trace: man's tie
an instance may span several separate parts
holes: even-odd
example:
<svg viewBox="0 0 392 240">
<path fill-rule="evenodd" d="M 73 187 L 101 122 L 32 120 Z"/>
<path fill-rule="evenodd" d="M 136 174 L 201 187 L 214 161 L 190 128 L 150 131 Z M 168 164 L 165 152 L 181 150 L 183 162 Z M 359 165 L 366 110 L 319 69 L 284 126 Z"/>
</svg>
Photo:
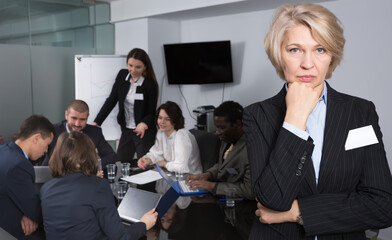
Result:
<svg viewBox="0 0 392 240">
<path fill-rule="evenodd" d="M 228 155 L 232 149 L 234 145 L 232 143 L 229 148 L 225 151 L 223 158 L 223 160 L 227 160 L 226 159 Z"/>
</svg>

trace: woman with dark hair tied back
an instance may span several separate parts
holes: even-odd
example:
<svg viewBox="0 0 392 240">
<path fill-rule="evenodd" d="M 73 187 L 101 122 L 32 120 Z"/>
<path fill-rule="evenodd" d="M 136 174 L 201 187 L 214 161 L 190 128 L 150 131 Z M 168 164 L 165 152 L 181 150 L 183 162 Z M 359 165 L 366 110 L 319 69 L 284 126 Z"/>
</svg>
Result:
<svg viewBox="0 0 392 240">
<path fill-rule="evenodd" d="M 157 213 L 154 208 L 148 212 L 141 218 L 140 222 L 126 227 L 122 222 L 116 208 L 112 191 L 106 179 L 102 179 L 96 176 L 98 166 L 98 162 L 94 144 L 88 136 L 80 132 L 74 131 L 70 133 L 64 132 L 59 137 L 53 153 L 49 162 L 49 166 L 53 179 L 43 185 L 41 189 L 41 202 L 44 225 L 47 240 L 72 239 L 94 240 L 99 239 L 138 239 L 146 234 L 146 230 L 154 226 L 157 218 Z"/>
<path fill-rule="evenodd" d="M 264 42 L 266 52 L 277 73 L 285 82 L 280 92 L 273 97 L 246 107 L 243 116 L 243 121 L 251 173 L 252 189 L 258 201 L 255 219 L 249 239 L 289 240 L 366 240 L 365 229 L 384 228 L 392 225 L 392 180 L 374 104 L 370 101 L 338 92 L 325 81 L 332 77 L 333 72 L 343 58 L 345 40 L 341 23 L 335 15 L 323 6 L 315 4 L 304 3 L 283 5 L 276 10 L 272 23 Z M 363 136 L 351 138 L 361 132 Z"/>
<path fill-rule="evenodd" d="M 147 53 L 143 50 L 138 48 L 134 48 L 129 53 L 127 57 L 127 63 L 128 69 L 123 69 L 119 71 L 109 96 L 97 115 L 92 125 L 101 125 L 118 102 L 119 110 L 117 117 L 117 121 L 121 127 L 122 132 L 117 151 L 118 159 L 122 162 L 132 162 L 135 152 L 139 158 L 147 152 L 154 143 L 156 132 L 156 127 L 154 121 L 155 111 L 157 106 L 158 92 L 158 85 L 151 61 Z"/>
<path fill-rule="evenodd" d="M 151 148 L 147 154 L 138 160 L 138 166 L 144 169 L 147 166 L 156 162 L 161 167 L 163 167 L 172 172 L 189 173 L 194 174 L 202 172 L 202 168 L 201 163 L 199 149 L 195 138 L 188 130 L 184 129 L 184 118 L 181 109 L 175 102 L 167 101 L 158 108 L 157 111 L 156 119 L 159 130 L 156 137 L 155 143 Z"/>
</svg>

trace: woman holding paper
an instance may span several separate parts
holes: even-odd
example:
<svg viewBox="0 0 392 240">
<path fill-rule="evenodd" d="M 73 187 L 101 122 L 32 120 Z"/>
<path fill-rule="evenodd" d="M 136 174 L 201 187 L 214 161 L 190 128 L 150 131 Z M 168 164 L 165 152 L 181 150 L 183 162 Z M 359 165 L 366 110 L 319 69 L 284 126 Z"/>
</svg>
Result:
<svg viewBox="0 0 392 240">
<path fill-rule="evenodd" d="M 159 166 L 165 168 L 169 171 L 175 172 L 196 174 L 202 172 L 202 168 L 201 163 L 199 149 L 195 138 L 188 130 L 184 129 L 184 118 L 181 110 L 176 103 L 169 101 L 160 106 L 157 110 L 157 114 L 156 119 L 159 130 L 156 137 L 155 143 L 151 148 L 147 154 L 138 160 L 138 166 L 144 169 L 147 166 L 154 163 L 158 163 Z"/>
<path fill-rule="evenodd" d="M 392 225 L 392 180 L 382 140 L 382 136 L 374 104 L 369 101 L 337 92 L 324 80 L 330 78 L 342 59 L 345 40 L 339 20 L 327 9 L 317 4 L 299 4 L 297 5 L 283 5 L 277 9 L 271 26 L 264 43 L 267 54 L 278 74 L 286 82 L 278 94 L 271 98 L 248 106 L 244 111 L 243 121 L 246 138 L 253 190 L 258 202 L 257 218 L 252 227 L 250 239 L 292 239 L 316 239 L 320 240 L 341 239 L 366 240 L 364 231 L 369 228 L 384 228 Z M 361 137 L 361 144 L 352 144 L 351 134 L 359 131 L 363 127 L 367 127 Z M 373 136 L 376 141 L 368 141 Z"/>
<path fill-rule="evenodd" d="M 117 116 L 117 120 L 121 128 L 122 133 L 118 147 L 117 152 L 118 159 L 122 162 L 132 162 L 136 150 L 138 158 L 143 156 L 150 148 L 154 143 L 156 132 L 156 128 L 154 120 L 155 112 L 157 106 L 158 90 L 158 86 L 151 61 L 147 53 L 143 49 L 135 48 L 130 51 L 127 57 L 127 63 L 128 69 L 123 69 L 119 71 L 110 94 L 95 119 L 92 125 L 101 125 L 118 102 L 119 112 Z"/>
</svg>

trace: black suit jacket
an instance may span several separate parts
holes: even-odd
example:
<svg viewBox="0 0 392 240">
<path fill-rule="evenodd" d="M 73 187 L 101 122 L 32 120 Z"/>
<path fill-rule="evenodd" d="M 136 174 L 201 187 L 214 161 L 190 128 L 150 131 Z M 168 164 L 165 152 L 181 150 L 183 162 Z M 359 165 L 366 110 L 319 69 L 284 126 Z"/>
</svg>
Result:
<svg viewBox="0 0 392 240">
<path fill-rule="evenodd" d="M 362 99 L 339 93 L 333 89 L 327 83 L 327 106 L 324 139 L 318 184 L 316 186 L 314 169 L 311 158 L 314 145 L 310 139 L 306 142 L 282 127 L 286 111 L 286 105 L 285 101 L 286 91 L 284 87 L 277 95 L 264 101 L 248 106 L 244 111 L 243 123 L 246 136 L 253 191 L 263 206 L 279 211 L 286 211 L 290 209 L 294 200 L 298 199 L 300 209 L 304 222 L 304 226 L 294 223 L 287 223 L 267 225 L 261 223 L 256 219 L 251 232 L 251 239 L 314 239 L 314 235 L 318 235 L 318 240 L 341 239 L 365 239 L 364 230 L 370 228 L 381 228 L 390 226 L 392 222 L 392 180 L 382 140 L 382 135 L 378 122 L 378 117 L 373 103 Z M 344 148 L 349 130 L 362 127 L 372 125 L 380 143 L 347 151 Z"/>
<path fill-rule="evenodd" d="M 10 144 L 0 146 L 0 227 L 19 239 L 25 239 L 25 237 L 21 225 L 21 220 L 24 215 L 38 223 L 42 221 L 41 212 L 40 199 L 36 192 L 34 184 L 35 182 L 35 173 L 33 167 L 25 156 L 22 149 L 12 141 Z M 26 238 L 32 237 L 31 235 Z"/>
<path fill-rule="evenodd" d="M 135 100 L 134 107 L 134 116 L 136 125 L 141 122 L 146 123 L 151 131 L 156 131 L 155 120 L 155 113 L 157 105 L 158 87 L 152 79 L 145 78 L 142 86 L 138 86 L 136 89 L 136 93 L 140 93 L 143 94 L 143 100 Z M 126 77 L 129 73 L 127 69 L 121 69 L 118 74 L 109 96 L 102 107 L 94 121 L 100 126 L 118 102 L 119 104 L 119 112 L 117 118 L 117 120 L 122 129 L 126 127 L 124 104 L 127 95 L 130 88 L 130 81 L 125 81 Z"/>
<path fill-rule="evenodd" d="M 42 211 L 46 236 L 48 240 L 53 239 L 59 240 L 64 239 L 81 239 L 85 240 L 106 239 L 119 239 L 123 240 L 130 239 L 138 239 L 146 233 L 146 225 L 141 222 L 133 224 L 127 227 L 122 223 L 116 208 L 112 191 L 106 179 L 102 179 L 95 176 L 86 176 L 81 173 L 69 173 L 62 177 L 55 178 L 44 184 L 41 190 L 41 197 Z"/>
<path fill-rule="evenodd" d="M 86 124 L 85 128 L 81 129 L 83 133 L 90 137 L 98 151 L 98 154 L 102 160 L 101 164 L 103 169 L 106 169 L 106 164 L 112 164 L 117 161 L 117 157 L 112 147 L 108 144 L 103 135 L 101 128 L 99 127 Z M 58 137 L 61 133 L 66 132 L 66 126 L 67 122 L 68 121 L 64 120 L 54 125 L 55 129 L 55 135 L 48 149 L 48 153 L 49 153 L 43 162 L 42 166 L 43 165 L 47 166 L 51 155 L 57 142 Z"/>
</svg>

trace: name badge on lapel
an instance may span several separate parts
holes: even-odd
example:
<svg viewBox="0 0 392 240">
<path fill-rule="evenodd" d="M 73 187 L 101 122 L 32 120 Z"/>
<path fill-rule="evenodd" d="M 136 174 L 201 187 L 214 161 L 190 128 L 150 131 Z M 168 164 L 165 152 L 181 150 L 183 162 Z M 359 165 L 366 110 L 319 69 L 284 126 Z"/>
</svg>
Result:
<svg viewBox="0 0 392 240">
<path fill-rule="evenodd" d="M 226 171 L 231 175 L 237 175 L 238 173 L 238 171 L 236 169 L 232 168 L 227 168 Z"/>
<path fill-rule="evenodd" d="M 379 143 L 378 142 L 378 140 L 376 136 L 373 128 L 371 124 L 367 126 L 350 130 L 347 137 L 345 145 L 345 150 L 347 151 L 353 149 L 370 145 Z"/>
<path fill-rule="evenodd" d="M 134 99 L 137 100 L 144 100 L 144 97 L 142 93 L 135 93 Z"/>
</svg>

